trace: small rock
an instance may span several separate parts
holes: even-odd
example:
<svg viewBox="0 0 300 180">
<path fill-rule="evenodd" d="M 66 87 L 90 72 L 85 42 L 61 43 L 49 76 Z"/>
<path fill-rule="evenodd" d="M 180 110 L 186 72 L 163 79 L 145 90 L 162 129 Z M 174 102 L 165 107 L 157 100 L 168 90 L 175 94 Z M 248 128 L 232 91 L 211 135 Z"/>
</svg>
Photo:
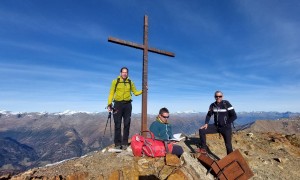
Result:
<svg viewBox="0 0 300 180">
<path fill-rule="evenodd" d="M 264 160 L 263 161 L 262 160 L 263 164 L 269 164 L 269 162 Z"/>
<path fill-rule="evenodd" d="M 77 173 L 69 175 L 66 177 L 66 180 L 74 180 L 81 179 L 82 180 L 87 179 L 88 175 L 88 173 L 86 172 L 80 172 L 82 173 Z"/>
<path fill-rule="evenodd" d="M 282 161 L 282 159 L 280 158 L 273 158 L 273 160 L 274 160 L 281 163 Z"/>
<path fill-rule="evenodd" d="M 102 153 L 106 152 L 106 148 L 105 148 L 101 151 Z"/>
<path fill-rule="evenodd" d="M 74 163 L 74 167 L 84 167 L 84 165 L 80 163 L 76 163 L 75 165 Z"/>
<path fill-rule="evenodd" d="M 244 151 L 244 154 L 249 155 L 249 151 Z"/>
<path fill-rule="evenodd" d="M 251 138 L 255 135 L 252 133 L 248 133 L 247 136 L 249 136 Z"/>
<path fill-rule="evenodd" d="M 180 160 L 176 155 L 172 154 L 167 154 L 166 157 L 166 164 L 170 166 L 176 166 L 176 167 L 180 166 L 181 162 Z"/>
<path fill-rule="evenodd" d="M 101 175 L 97 177 L 96 180 L 104 180 L 104 179 L 103 175 Z"/>
<path fill-rule="evenodd" d="M 240 141 L 235 140 L 235 142 L 234 140 L 235 144 L 237 144 L 238 146 L 239 142 Z"/>
<path fill-rule="evenodd" d="M 276 137 L 272 137 L 271 140 L 272 142 L 279 143 L 281 142 L 280 139 L 279 139 Z"/>
<path fill-rule="evenodd" d="M 168 177 L 167 180 L 187 180 L 188 179 L 184 173 L 179 169 L 177 170 Z"/>
<path fill-rule="evenodd" d="M 166 179 L 172 172 L 175 168 L 175 167 L 165 165 L 161 171 L 160 170 L 159 177 L 161 179 Z"/>
<path fill-rule="evenodd" d="M 11 174 L 5 174 L 1 176 L 0 177 L 1 180 L 4 179 L 10 179 L 11 178 Z"/>
<path fill-rule="evenodd" d="M 123 173 L 123 178 L 126 179 L 139 179 L 139 173 L 137 169 L 130 167 L 125 167 L 122 169 Z"/>
<path fill-rule="evenodd" d="M 164 160 L 159 160 L 157 161 L 152 165 L 156 168 L 162 168 L 165 164 Z"/>
<path fill-rule="evenodd" d="M 119 171 L 115 171 L 110 174 L 108 179 L 111 180 L 119 180 L 120 179 L 120 175 Z"/>
<path fill-rule="evenodd" d="M 148 161 L 146 159 L 142 158 L 138 160 L 138 165 L 142 166 L 144 164 L 148 163 Z"/>
<path fill-rule="evenodd" d="M 254 150 L 255 148 L 256 147 L 252 144 L 250 144 L 249 147 L 249 149 Z"/>
<path fill-rule="evenodd" d="M 286 163 L 289 159 L 287 158 L 281 159 L 282 161 L 282 163 Z"/>
</svg>

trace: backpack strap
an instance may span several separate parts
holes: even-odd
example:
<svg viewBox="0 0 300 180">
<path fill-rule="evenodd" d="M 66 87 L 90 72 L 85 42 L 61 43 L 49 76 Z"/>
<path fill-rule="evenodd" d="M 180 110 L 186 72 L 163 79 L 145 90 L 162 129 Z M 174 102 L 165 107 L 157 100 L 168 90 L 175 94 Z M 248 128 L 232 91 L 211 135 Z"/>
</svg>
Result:
<svg viewBox="0 0 300 180">
<path fill-rule="evenodd" d="M 228 113 L 228 109 L 227 104 L 225 100 L 222 101 L 225 108 Z"/>
<path fill-rule="evenodd" d="M 225 108 L 228 113 L 228 108 L 227 104 L 225 100 L 222 101 Z M 234 122 L 233 121 L 232 123 L 234 130 L 235 128 Z"/>
<path fill-rule="evenodd" d="M 114 92 L 116 92 L 117 85 L 120 83 L 120 78 L 117 78 L 117 83 L 116 81 Z M 128 81 L 130 86 L 130 94 L 131 92 L 131 81 L 128 77 Z"/>
<path fill-rule="evenodd" d="M 219 114 L 218 109 L 218 105 L 217 107 L 216 103 L 212 103 L 214 104 L 211 104 L 210 109 L 213 109 L 215 106 L 217 109 L 217 118 L 215 119 L 217 119 L 215 123 L 217 124 L 215 124 L 217 127 L 218 130 L 219 128 L 218 115 L 219 115 L 218 112 Z"/>
<path fill-rule="evenodd" d="M 130 94 L 132 90 L 131 87 L 131 80 L 129 78 L 128 80 L 130 87 Z"/>
<path fill-rule="evenodd" d="M 119 84 L 120 80 L 120 78 L 117 78 L 117 83 L 116 81 L 114 92 L 116 92 L 117 85 Z"/>
</svg>

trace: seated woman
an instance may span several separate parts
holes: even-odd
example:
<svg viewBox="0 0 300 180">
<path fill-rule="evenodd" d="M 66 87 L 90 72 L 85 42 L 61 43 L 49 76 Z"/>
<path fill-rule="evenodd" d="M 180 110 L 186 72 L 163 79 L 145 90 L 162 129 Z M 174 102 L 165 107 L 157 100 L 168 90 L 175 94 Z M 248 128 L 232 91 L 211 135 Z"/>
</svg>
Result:
<svg viewBox="0 0 300 180">
<path fill-rule="evenodd" d="M 155 138 L 161 140 L 166 141 L 170 141 L 173 137 L 172 126 L 168 122 L 169 117 L 169 113 L 168 109 L 164 107 L 165 108 L 161 108 L 158 115 L 156 119 L 157 120 L 153 122 L 150 127 L 150 131 L 154 134 Z M 172 152 L 171 153 L 176 155 L 179 157 L 182 155 L 183 151 L 182 147 L 178 145 L 173 144 Z"/>
</svg>

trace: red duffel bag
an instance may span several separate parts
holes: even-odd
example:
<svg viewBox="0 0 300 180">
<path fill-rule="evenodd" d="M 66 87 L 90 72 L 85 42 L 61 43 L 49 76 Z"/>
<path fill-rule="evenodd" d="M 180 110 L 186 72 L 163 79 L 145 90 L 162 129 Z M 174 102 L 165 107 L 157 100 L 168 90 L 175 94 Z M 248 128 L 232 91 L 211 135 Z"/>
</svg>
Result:
<svg viewBox="0 0 300 180">
<path fill-rule="evenodd" d="M 151 137 L 150 138 L 146 137 L 146 138 L 141 135 L 143 133 L 137 134 L 135 134 L 131 139 L 131 146 L 134 156 L 142 156 L 143 154 L 147 156 L 154 157 L 160 157 L 165 156 L 167 152 L 172 152 L 173 145 L 172 143 L 168 143 L 164 141 L 155 139 L 154 136 L 154 134 L 150 131 L 144 131 L 142 132 L 147 132 L 149 133 Z M 167 146 L 167 150 L 166 148 Z"/>
<path fill-rule="evenodd" d="M 142 156 L 142 148 L 144 144 L 144 137 L 139 134 L 136 134 L 132 136 L 131 141 L 131 145 L 132 151 L 135 157 L 136 156 L 140 156 L 138 157 Z"/>
</svg>

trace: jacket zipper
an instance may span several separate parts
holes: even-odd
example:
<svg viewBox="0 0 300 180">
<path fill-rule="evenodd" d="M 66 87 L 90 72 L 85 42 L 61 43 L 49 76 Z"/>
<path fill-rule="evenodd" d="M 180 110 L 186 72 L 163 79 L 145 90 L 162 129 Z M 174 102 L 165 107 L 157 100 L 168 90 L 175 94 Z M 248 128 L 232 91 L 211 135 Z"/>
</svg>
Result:
<svg viewBox="0 0 300 180">
<path fill-rule="evenodd" d="M 169 141 L 168 128 L 167 129 L 168 125 L 166 124 L 166 132 L 167 138 Z"/>
<path fill-rule="evenodd" d="M 126 85 L 125 81 L 127 80 L 123 80 L 124 85 L 123 88 L 124 86 L 123 91 L 123 100 L 125 100 L 125 95 L 126 91 L 125 93 L 126 89 Z"/>
</svg>

